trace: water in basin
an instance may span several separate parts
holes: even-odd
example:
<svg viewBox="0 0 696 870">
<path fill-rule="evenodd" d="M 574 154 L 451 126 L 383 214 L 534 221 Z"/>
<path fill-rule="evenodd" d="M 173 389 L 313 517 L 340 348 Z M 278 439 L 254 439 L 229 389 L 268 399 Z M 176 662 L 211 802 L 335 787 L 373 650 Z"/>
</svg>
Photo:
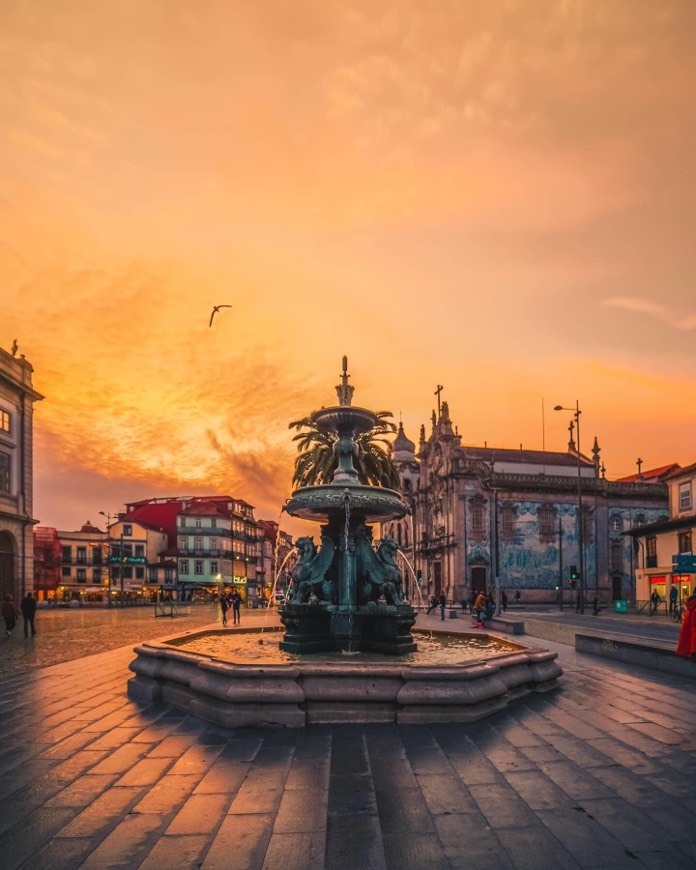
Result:
<svg viewBox="0 0 696 870">
<path fill-rule="evenodd" d="M 451 665 L 484 660 L 497 656 L 520 651 L 520 646 L 488 635 L 436 634 L 414 631 L 414 637 L 417 641 L 418 650 L 398 657 L 365 652 L 354 653 L 330 652 L 297 654 L 281 650 L 278 645 L 283 633 L 274 630 L 254 631 L 230 631 L 216 630 L 168 640 L 168 644 L 184 651 L 209 656 L 218 660 L 250 665 L 308 663 L 344 663 L 348 660 L 354 663 L 382 663 L 396 665 Z"/>
</svg>

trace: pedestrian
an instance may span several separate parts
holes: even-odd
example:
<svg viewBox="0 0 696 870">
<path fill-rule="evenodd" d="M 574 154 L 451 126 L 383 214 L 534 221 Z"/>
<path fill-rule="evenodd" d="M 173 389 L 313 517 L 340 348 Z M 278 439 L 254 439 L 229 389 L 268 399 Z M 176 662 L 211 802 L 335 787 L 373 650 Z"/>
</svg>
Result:
<svg viewBox="0 0 696 870">
<path fill-rule="evenodd" d="M 426 612 L 426 615 L 430 615 L 431 611 L 435 609 L 437 606 L 437 600 L 436 598 L 433 594 L 430 598 L 429 602 L 429 606 Z"/>
<path fill-rule="evenodd" d="M 650 598 L 651 604 L 651 613 L 656 613 L 658 607 L 661 602 L 661 599 L 657 591 L 653 590 Z"/>
<path fill-rule="evenodd" d="M 521 598 L 521 594 L 519 588 L 515 593 L 514 598 L 516 603 L 519 604 Z"/>
<path fill-rule="evenodd" d="M 481 628 L 483 627 L 483 623 L 487 602 L 486 594 L 481 590 L 477 596 L 473 607 L 473 611 L 476 616 L 476 627 Z"/>
<path fill-rule="evenodd" d="M 592 601 L 593 615 L 598 615 L 599 613 L 599 600 L 597 595 L 595 594 Z"/>
<path fill-rule="evenodd" d="M 23 616 L 24 632 L 24 638 L 28 639 L 28 630 L 31 629 L 31 635 L 35 637 L 36 633 L 34 621 L 37 605 L 32 593 L 28 592 L 21 602 L 20 607 Z"/>
<path fill-rule="evenodd" d="M 445 610 L 447 602 L 446 596 L 443 591 L 438 598 L 438 603 L 440 608 L 441 616 L 441 620 L 445 620 Z"/>
<path fill-rule="evenodd" d="M 240 624 L 241 618 L 240 610 L 242 601 L 241 595 L 239 593 L 235 588 L 231 596 L 231 600 L 233 615 L 233 624 Z"/>
<path fill-rule="evenodd" d="M 674 613 L 677 609 L 678 595 L 679 592 L 677 584 L 672 584 L 670 588 L 669 597 L 669 608 L 670 614 Z"/>
<path fill-rule="evenodd" d="M 6 636 L 9 638 L 16 624 L 17 612 L 15 605 L 12 598 L 12 595 L 8 593 L 4 596 L 4 600 L 0 606 L 0 612 L 5 622 Z"/>
<path fill-rule="evenodd" d="M 219 601 L 222 617 L 222 624 L 223 626 L 227 624 L 227 617 L 228 603 L 227 599 L 225 595 L 221 593 L 219 597 Z"/>
<path fill-rule="evenodd" d="M 468 598 L 468 603 L 470 612 L 473 616 L 474 610 L 474 606 L 477 598 L 477 594 L 473 589 Z"/>
<path fill-rule="evenodd" d="M 501 604 L 503 612 L 505 612 L 507 608 L 508 602 L 508 597 L 504 589 L 501 593 Z"/>
<path fill-rule="evenodd" d="M 495 598 L 492 589 L 488 595 L 487 599 L 486 608 L 486 618 L 490 619 L 494 616 L 495 612 L 496 604 Z"/>
<path fill-rule="evenodd" d="M 685 610 L 677 645 L 676 650 L 677 655 L 696 660 L 696 588 L 685 602 Z"/>
</svg>

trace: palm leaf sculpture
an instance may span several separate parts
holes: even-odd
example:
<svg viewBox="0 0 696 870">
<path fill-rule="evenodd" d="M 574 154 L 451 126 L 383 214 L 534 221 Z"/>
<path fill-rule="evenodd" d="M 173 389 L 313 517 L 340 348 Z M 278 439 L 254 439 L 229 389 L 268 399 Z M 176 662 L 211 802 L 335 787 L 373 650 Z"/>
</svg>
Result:
<svg viewBox="0 0 696 870">
<path fill-rule="evenodd" d="M 338 436 L 334 434 L 320 431 L 313 421 L 313 414 L 290 423 L 289 428 L 298 430 L 292 440 L 297 443 L 298 454 L 296 458 L 292 484 L 296 488 L 330 483 L 338 463 L 334 449 Z M 391 443 L 386 436 L 397 431 L 390 411 L 381 411 L 376 413 L 379 422 L 371 429 L 356 436 L 358 451 L 354 464 L 361 484 L 398 489 L 400 482 L 398 473 L 390 454 Z"/>
</svg>

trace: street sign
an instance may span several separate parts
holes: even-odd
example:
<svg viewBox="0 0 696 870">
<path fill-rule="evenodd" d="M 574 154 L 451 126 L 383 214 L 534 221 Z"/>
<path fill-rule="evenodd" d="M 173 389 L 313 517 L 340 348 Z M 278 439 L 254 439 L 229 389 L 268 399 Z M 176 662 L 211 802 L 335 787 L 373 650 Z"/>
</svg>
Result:
<svg viewBox="0 0 696 870">
<path fill-rule="evenodd" d="M 690 572 L 696 571 L 696 556 L 692 554 L 681 554 L 677 555 L 673 555 L 672 560 L 673 569 Z"/>
</svg>

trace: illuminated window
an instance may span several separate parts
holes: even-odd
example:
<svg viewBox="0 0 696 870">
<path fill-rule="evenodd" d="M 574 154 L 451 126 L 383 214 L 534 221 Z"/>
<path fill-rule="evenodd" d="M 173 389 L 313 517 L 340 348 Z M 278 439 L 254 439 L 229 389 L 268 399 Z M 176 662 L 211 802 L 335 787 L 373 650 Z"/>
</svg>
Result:
<svg viewBox="0 0 696 870">
<path fill-rule="evenodd" d="M 10 433 L 11 423 L 11 417 L 9 412 L 0 409 L 0 431 Z"/>
</svg>

